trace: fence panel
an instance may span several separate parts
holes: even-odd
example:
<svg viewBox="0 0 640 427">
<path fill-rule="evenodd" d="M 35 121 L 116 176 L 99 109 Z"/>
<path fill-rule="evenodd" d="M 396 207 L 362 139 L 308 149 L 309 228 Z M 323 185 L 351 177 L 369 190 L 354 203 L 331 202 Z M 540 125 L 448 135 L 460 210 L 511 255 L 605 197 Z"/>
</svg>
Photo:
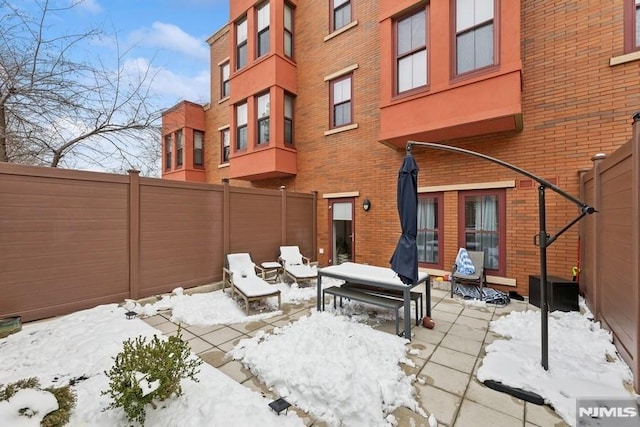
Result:
<svg viewBox="0 0 640 427">
<path fill-rule="evenodd" d="M 27 321 L 94 306 L 101 303 L 119 301 L 128 296 L 129 279 L 128 248 L 128 220 L 127 207 L 129 178 L 125 176 L 0 164 L 0 316 L 20 314 Z"/>
<path fill-rule="evenodd" d="M 221 281 L 225 253 L 250 251 L 256 263 L 277 259 L 280 246 L 289 242 L 300 245 L 303 253 L 313 254 L 315 246 L 315 197 L 310 194 L 287 193 L 283 191 L 237 188 L 224 185 L 179 182 L 139 177 L 137 171 L 130 171 L 129 176 L 16 165 L 0 163 L 0 318 L 19 315 L 26 321 L 66 314 L 80 309 L 168 292 L 179 286 L 185 288 Z"/>
<path fill-rule="evenodd" d="M 169 292 L 178 286 L 187 288 L 221 280 L 222 270 L 222 249 L 223 190 L 222 186 L 177 183 L 150 179 L 141 179 L 140 190 L 140 297 Z"/>
<path fill-rule="evenodd" d="M 639 223 L 640 205 L 640 120 L 635 120 L 633 138 L 605 159 L 595 160 L 593 170 L 583 175 L 581 182 L 581 192 L 585 197 L 585 201 L 599 210 L 581 226 L 582 251 L 585 259 L 580 278 L 580 288 L 589 306 L 598 320 L 612 333 L 616 347 L 633 372 L 635 389 L 640 391 L 640 282 L 640 227 Z"/>
</svg>

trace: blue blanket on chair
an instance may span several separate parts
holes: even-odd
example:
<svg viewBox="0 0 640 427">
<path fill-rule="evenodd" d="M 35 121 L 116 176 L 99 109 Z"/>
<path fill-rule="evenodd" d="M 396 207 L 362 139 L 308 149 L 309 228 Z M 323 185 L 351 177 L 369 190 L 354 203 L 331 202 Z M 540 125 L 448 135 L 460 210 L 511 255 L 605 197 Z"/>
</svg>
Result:
<svg viewBox="0 0 640 427">
<path fill-rule="evenodd" d="M 510 297 L 505 293 L 495 289 L 483 287 L 483 302 L 500 305 L 505 305 L 510 303 Z M 457 284 L 454 290 L 454 293 L 461 296 L 465 299 L 480 299 L 479 286 L 461 286 Z"/>
<path fill-rule="evenodd" d="M 464 248 L 460 248 L 455 261 L 456 267 L 456 271 L 462 274 L 469 275 L 473 275 L 475 272 L 475 268 L 472 261 L 469 256 L 468 251 Z"/>
</svg>

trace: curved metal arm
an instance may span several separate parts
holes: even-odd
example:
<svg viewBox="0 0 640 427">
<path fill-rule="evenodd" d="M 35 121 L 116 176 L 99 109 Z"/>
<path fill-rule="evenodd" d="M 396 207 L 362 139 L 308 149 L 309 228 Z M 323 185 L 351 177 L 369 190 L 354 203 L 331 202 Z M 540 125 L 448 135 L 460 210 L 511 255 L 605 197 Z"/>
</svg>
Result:
<svg viewBox="0 0 640 427">
<path fill-rule="evenodd" d="M 585 215 L 594 213 L 597 210 L 562 190 L 550 182 L 527 171 L 504 161 L 473 151 L 457 147 L 440 144 L 424 142 L 409 141 L 406 146 L 406 151 L 407 155 L 411 155 L 412 145 L 429 147 L 430 148 L 461 153 L 484 159 L 500 165 L 526 176 L 534 180 L 546 188 L 549 188 L 577 205 Z"/>
</svg>

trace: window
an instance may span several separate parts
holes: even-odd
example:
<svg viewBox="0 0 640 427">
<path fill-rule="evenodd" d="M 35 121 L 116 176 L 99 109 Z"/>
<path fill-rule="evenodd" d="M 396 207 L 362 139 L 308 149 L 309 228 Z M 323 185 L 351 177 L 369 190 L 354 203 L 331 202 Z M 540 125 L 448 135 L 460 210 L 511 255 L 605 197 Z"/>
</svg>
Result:
<svg viewBox="0 0 640 427">
<path fill-rule="evenodd" d="M 456 74 L 461 74 L 494 64 L 494 0 L 456 0 Z"/>
<path fill-rule="evenodd" d="M 169 135 L 165 135 L 164 139 L 165 141 L 165 169 L 169 171 L 172 167 L 172 139 L 170 133 Z"/>
<path fill-rule="evenodd" d="M 284 8 L 284 53 L 288 58 L 293 58 L 293 10 L 291 6 L 285 3 Z"/>
<path fill-rule="evenodd" d="M 194 143 L 193 141 L 194 147 L 194 166 L 198 167 L 202 167 L 204 165 L 203 160 L 204 162 L 203 148 L 204 150 L 204 132 L 194 130 L 193 135 Z"/>
<path fill-rule="evenodd" d="M 257 8 L 257 57 L 260 57 L 264 55 L 269 52 L 269 33 L 270 15 L 269 2 L 266 2 Z"/>
<path fill-rule="evenodd" d="M 247 148 L 247 103 L 245 102 L 236 106 L 236 121 L 237 125 L 236 130 L 236 150 L 242 150 Z"/>
<path fill-rule="evenodd" d="M 427 79 L 426 15 L 424 8 L 416 13 L 400 20 L 396 23 L 396 61 L 397 93 L 403 92 L 427 85 Z"/>
<path fill-rule="evenodd" d="M 352 109 L 351 105 L 352 79 L 351 75 L 347 75 L 330 82 L 331 89 L 331 102 L 332 106 L 331 111 L 331 127 L 334 128 L 352 123 Z"/>
<path fill-rule="evenodd" d="M 350 0 L 330 0 L 332 3 L 332 31 L 335 31 L 345 26 L 351 22 L 351 4 Z"/>
<path fill-rule="evenodd" d="M 418 209 L 417 213 L 418 217 L 417 234 L 418 261 L 421 263 L 430 264 L 431 267 L 439 268 L 443 267 L 442 233 L 439 232 L 443 226 L 440 222 L 443 217 L 443 196 L 441 192 L 437 194 L 420 195 L 418 202 Z"/>
<path fill-rule="evenodd" d="M 227 163 L 229 162 L 230 152 L 230 132 L 228 128 L 221 131 L 221 149 L 222 157 L 221 159 L 222 163 Z"/>
<path fill-rule="evenodd" d="M 284 100 L 284 142 L 287 144 L 293 144 L 293 96 L 285 93 Z"/>
<path fill-rule="evenodd" d="M 268 93 L 262 95 L 257 98 L 257 121 L 258 139 L 257 137 L 258 144 L 263 144 L 269 142 L 269 129 L 270 101 L 270 97 Z"/>
<path fill-rule="evenodd" d="M 640 50 L 640 0 L 625 0 L 624 9 L 624 49 L 626 53 L 634 51 Z"/>
<path fill-rule="evenodd" d="M 221 98 L 225 98 L 230 96 L 230 65 L 228 62 L 220 66 L 221 84 Z"/>
<path fill-rule="evenodd" d="M 179 130 L 175 132 L 176 154 L 176 168 L 180 168 L 183 164 L 183 134 L 182 130 Z"/>
<path fill-rule="evenodd" d="M 247 22 L 246 17 L 236 24 L 236 70 L 243 68 L 247 63 Z"/>
<path fill-rule="evenodd" d="M 506 213 L 505 190 L 487 190 L 485 191 L 471 191 L 459 193 L 459 217 L 461 221 L 460 246 L 472 251 L 485 251 L 485 268 L 494 272 L 499 275 L 505 275 L 506 243 L 506 227 L 505 223 Z"/>
</svg>

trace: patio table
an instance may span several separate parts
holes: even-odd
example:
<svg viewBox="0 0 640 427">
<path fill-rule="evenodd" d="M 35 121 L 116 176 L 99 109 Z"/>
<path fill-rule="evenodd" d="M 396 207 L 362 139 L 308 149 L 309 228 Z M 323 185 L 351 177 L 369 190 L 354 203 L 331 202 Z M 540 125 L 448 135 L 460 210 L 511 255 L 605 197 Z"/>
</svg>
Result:
<svg viewBox="0 0 640 427">
<path fill-rule="evenodd" d="M 318 270 L 317 283 L 317 310 L 321 311 L 322 297 L 322 277 L 330 277 L 348 282 L 375 286 L 386 289 L 399 290 L 403 292 L 404 309 L 404 337 L 411 340 L 411 315 L 410 311 L 411 301 L 410 293 L 412 289 L 422 283 L 426 283 L 425 289 L 426 299 L 426 312 L 427 316 L 431 317 L 429 274 L 422 272 L 418 272 L 418 280 L 415 284 L 407 285 L 402 282 L 398 276 L 392 269 L 383 267 L 349 262 L 326 267 Z"/>
</svg>

